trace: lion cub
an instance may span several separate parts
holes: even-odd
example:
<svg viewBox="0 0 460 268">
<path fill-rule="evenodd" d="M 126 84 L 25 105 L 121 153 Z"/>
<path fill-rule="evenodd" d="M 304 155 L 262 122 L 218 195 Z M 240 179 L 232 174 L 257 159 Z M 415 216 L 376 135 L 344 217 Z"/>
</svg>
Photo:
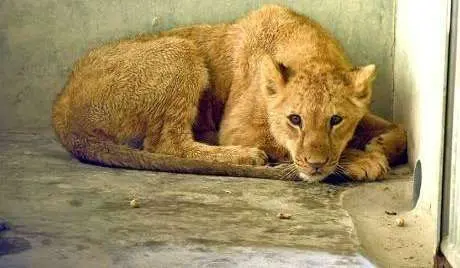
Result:
<svg viewBox="0 0 460 268">
<path fill-rule="evenodd" d="M 352 67 L 337 41 L 315 22 L 286 8 L 270 5 L 253 12 L 233 24 L 203 25 L 177 29 L 155 35 L 146 35 L 105 45 L 90 52 L 76 63 L 66 86 L 58 96 L 53 107 L 53 125 L 59 139 L 66 149 L 82 161 L 108 166 L 178 172 L 274 178 L 300 178 L 306 181 L 318 181 L 333 173 L 344 174 L 356 180 L 375 180 L 385 175 L 390 165 L 404 160 L 406 144 L 405 131 L 399 126 L 388 122 L 370 113 L 368 109 L 371 99 L 371 83 L 375 76 L 375 66 Z M 281 168 L 263 167 L 267 160 L 289 164 Z"/>
</svg>

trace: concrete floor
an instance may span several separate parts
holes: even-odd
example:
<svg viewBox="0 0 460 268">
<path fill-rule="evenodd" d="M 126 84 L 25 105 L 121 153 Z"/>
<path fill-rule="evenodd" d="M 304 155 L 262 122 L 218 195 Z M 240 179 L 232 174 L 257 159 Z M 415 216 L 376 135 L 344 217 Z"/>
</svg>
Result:
<svg viewBox="0 0 460 268">
<path fill-rule="evenodd" d="M 13 133 L 0 134 L 0 267 L 373 267 L 373 263 L 391 263 L 378 258 L 378 251 L 368 251 L 357 235 L 353 222 L 359 212 L 354 211 L 354 220 L 342 205 L 343 193 L 364 186 L 347 184 L 337 185 L 236 178 L 172 174 L 113 169 L 83 164 L 71 158 L 54 139 L 53 135 Z M 390 182 L 399 190 L 399 185 L 410 186 L 407 173 L 389 175 L 404 179 Z M 283 220 L 276 217 L 279 212 L 292 214 L 292 218 Z M 129 202 L 134 198 L 139 200 L 140 208 L 131 208 Z M 422 267 L 428 264 L 424 258 L 417 263 Z M 406 197 L 403 204 L 410 204 L 410 200 Z M 410 259 L 414 265 L 419 260 Z M 365 252 L 369 258 L 361 256 Z"/>
</svg>

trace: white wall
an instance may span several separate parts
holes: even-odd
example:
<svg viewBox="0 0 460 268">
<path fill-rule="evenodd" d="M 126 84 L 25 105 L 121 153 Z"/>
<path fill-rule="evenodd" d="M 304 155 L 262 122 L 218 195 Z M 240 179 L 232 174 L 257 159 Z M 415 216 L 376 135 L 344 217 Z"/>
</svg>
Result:
<svg viewBox="0 0 460 268">
<path fill-rule="evenodd" d="M 417 209 L 428 214 L 437 223 L 439 222 L 441 181 L 442 175 L 445 97 L 447 56 L 450 4 L 450 0 L 398 0 L 396 10 L 395 74 L 394 83 L 395 88 L 394 99 L 394 119 L 404 124 L 409 132 L 409 161 L 413 168 L 416 161 L 420 159 L 422 166 L 422 185 Z M 438 238 L 432 238 L 435 245 Z"/>
</svg>

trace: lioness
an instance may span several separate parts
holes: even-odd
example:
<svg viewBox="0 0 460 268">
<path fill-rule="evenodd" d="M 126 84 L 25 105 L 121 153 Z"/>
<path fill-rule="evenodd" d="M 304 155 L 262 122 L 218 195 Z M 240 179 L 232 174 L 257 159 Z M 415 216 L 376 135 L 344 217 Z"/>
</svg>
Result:
<svg viewBox="0 0 460 268">
<path fill-rule="evenodd" d="M 262 8 L 231 24 L 190 26 L 154 35 L 148 34 L 102 46 L 90 52 L 76 63 L 66 86 L 58 96 L 53 107 L 53 125 L 59 139 L 66 149 L 81 161 L 116 167 L 179 172 L 288 179 L 299 178 L 309 182 L 318 181 L 333 173 L 344 174 L 355 180 L 374 180 L 382 177 L 389 169 L 389 165 L 404 161 L 406 145 L 405 132 L 401 126 L 390 123 L 370 113 L 368 107 L 371 101 L 371 83 L 375 76 L 375 66 L 352 67 L 338 42 L 317 23 L 284 7 L 270 5 Z M 269 160 L 276 163 L 290 163 L 279 168 L 263 166 Z"/>
</svg>

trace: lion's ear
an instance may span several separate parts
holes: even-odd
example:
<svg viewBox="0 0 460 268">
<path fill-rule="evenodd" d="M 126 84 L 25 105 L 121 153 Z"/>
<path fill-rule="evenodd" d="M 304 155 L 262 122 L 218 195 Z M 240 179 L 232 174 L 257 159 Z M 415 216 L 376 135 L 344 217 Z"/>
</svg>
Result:
<svg viewBox="0 0 460 268">
<path fill-rule="evenodd" d="M 289 79 L 292 74 L 292 70 L 284 64 L 280 63 L 274 61 L 270 56 L 267 55 L 262 58 L 260 63 L 261 73 L 261 86 L 269 96 L 275 94 L 285 86 Z"/>
<path fill-rule="evenodd" d="M 355 68 L 351 71 L 350 76 L 352 82 L 353 92 L 353 99 L 355 103 L 359 106 L 367 106 L 370 104 L 372 95 L 372 83 L 375 78 L 376 74 L 376 66 L 373 64 L 362 67 Z"/>
</svg>

